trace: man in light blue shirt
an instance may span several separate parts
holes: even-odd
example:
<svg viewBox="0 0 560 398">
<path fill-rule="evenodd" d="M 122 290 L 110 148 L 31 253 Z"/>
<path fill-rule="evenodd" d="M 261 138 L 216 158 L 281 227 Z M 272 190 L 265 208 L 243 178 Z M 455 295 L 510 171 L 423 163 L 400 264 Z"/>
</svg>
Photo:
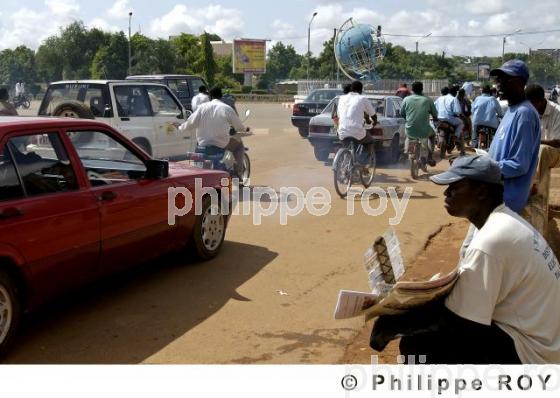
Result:
<svg viewBox="0 0 560 398">
<path fill-rule="evenodd" d="M 444 111 L 443 107 L 443 103 L 445 96 L 447 96 L 449 93 L 449 88 L 446 86 L 441 89 L 441 96 L 437 98 L 434 102 L 434 104 L 439 116 L 439 113 Z"/>
<path fill-rule="evenodd" d="M 478 126 L 483 126 L 490 127 L 496 130 L 499 124 L 498 117 L 503 117 L 503 112 L 499 103 L 496 98 L 491 95 L 491 89 L 489 85 L 485 85 L 482 90 L 482 95 L 475 99 L 472 106 L 473 118 L 472 147 L 478 147 L 478 135 L 477 130 Z"/>
<path fill-rule="evenodd" d="M 509 106 L 490 146 L 489 154 L 500 166 L 504 180 L 504 198 L 505 204 L 517 213 L 521 213 L 528 201 L 532 178 L 537 164 L 540 141 L 540 122 L 538 113 L 532 104 L 526 99 L 524 89 L 529 77 L 529 72 L 525 63 L 520 60 L 509 60 L 499 68 L 491 71 L 491 76 L 497 76 L 498 90 L 502 92 L 502 97 L 508 100 Z"/>
<path fill-rule="evenodd" d="M 454 126 L 455 130 L 455 135 L 457 139 L 460 139 L 463 128 L 463 122 L 460 117 L 462 114 L 461 106 L 457 97 L 458 88 L 454 86 L 449 89 L 449 93 L 439 99 L 436 108 L 438 111 L 438 119 L 441 121 L 445 121 L 449 123 Z"/>
</svg>

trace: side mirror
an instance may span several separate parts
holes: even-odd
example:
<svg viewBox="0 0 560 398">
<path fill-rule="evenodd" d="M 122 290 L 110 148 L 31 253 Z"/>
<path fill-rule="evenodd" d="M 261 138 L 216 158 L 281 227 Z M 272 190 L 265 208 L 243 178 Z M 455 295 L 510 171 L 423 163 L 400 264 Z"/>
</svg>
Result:
<svg viewBox="0 0 560 398">
<path fill-rule="evenodd" d="M 185 109 L 184 112 L 184 118 L 185 120 L 189 118 L 193 113 L 192 111 Z"/>
<path fill-rule="evenodd" d="M 149 159 L 146 163 L 147 170 L 146 173 L 146 179 L 161 179 L 165 178 L 169 176 L 169 162 L 161 160 Z"/>
<path fill-rule="evenodd" d="M 112 115 L 112 108 L 110 106 L 106 105 L 103 112 L 103 117 L 106 118 L 111 117 Z"/>
</svg>

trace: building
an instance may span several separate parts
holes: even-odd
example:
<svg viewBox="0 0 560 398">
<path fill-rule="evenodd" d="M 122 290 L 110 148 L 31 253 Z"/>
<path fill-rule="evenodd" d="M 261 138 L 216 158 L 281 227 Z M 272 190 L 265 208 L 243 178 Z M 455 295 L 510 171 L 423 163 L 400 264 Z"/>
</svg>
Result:
<svg viewBox="0 0 560 398">
<path fill-rule="evenodd" d="M 530 55 L 537 54 L 543 54 L 548 56 L 552 58 L 555 63 L 560 63 L 560 49 L 539 49 L 535 50 L 530 50 Z"/>
<path fill-rule="evenodd" d="M 211 44 L 215 55 L 218 56 L 224 56 L 231 57 L 233 53 L 233 43 L 228 43 L 222 40 L 223 41 L 212 41 Z"/>
</svg>

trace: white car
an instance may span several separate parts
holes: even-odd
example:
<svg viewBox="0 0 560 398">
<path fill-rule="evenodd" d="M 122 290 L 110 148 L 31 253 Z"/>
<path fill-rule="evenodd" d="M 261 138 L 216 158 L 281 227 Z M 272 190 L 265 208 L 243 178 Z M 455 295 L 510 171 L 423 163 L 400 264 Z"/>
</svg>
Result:
<svg viewBox="0 0 560 398">
<path fill-rule="evenodd" d="M 388 150 L 391 163 L 397 162 L 400 158 L 401 150 L 404 145 L 405 137 L 405 120 L 400 114 L 402 99 L 396 96 L 374 95 L 365 95 L 370 100 L 376 111 L 378 123 L 370 132 L 376 141 L 375 146 L 377 151 L 384 150 Z M 332 116 L 332 110 L 339 97 L 336 97 L 329 103 L 321 113 L 310 120 L 308 141 L 313 145 L 316 159 L 320 161 L 327 161 L 331 153 L 335 152 L 339 144 L 339 140 L 337 132 Z"/>
<path fill-rule="evenodd" d="M 153 157 L 177 160 L 185 157 L 187 153 L 195 150 L 196 140 L 192 132 L 178 130 L 178 126 L 184 122 L 191 112 L 184 109 L 180 102 L 166 85 L 130 81 L 84 80 L 82 81 L 63 81 L 50 84 L 44 97 L 38 112 L 39 116 L 56 116 L 95 119 L 106 123 L 120 132 Z"/>
</svg>

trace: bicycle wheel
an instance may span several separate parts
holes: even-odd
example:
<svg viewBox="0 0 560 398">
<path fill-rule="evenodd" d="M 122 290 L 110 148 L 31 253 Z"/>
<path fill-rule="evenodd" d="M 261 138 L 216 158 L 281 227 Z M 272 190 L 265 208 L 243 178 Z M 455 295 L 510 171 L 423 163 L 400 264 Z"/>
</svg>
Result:
<svg viewBox="0 0 560 398">
<path fill-rule="evenodd" d="M 412 179 L 416 180 L 418 177 L 418 171 L 419 167 L 418 162 L 414 157 L 411 157 L 410 162 L 410 171 Z"/>
<path fill-rule="evenodd" d="M 337 153 L 333 162 L 334 182 L 336 193 L 342 198 L 346 197 L 352 183 L 352 179 L 354 167 L 354 162 L 351 151 L 345 148 L 341 148 Z"/>
<path fill-rule="evenodd" d="M 375 151 L 371 151 L 373 152 L 368 156 L 368 161 L 367 165 L 362 166 L 360 170 L 360 179 L 362 184 L 364 188 L 368 188 L 374 180 L 376 171 L 376 156 Z"/>
</svg>

